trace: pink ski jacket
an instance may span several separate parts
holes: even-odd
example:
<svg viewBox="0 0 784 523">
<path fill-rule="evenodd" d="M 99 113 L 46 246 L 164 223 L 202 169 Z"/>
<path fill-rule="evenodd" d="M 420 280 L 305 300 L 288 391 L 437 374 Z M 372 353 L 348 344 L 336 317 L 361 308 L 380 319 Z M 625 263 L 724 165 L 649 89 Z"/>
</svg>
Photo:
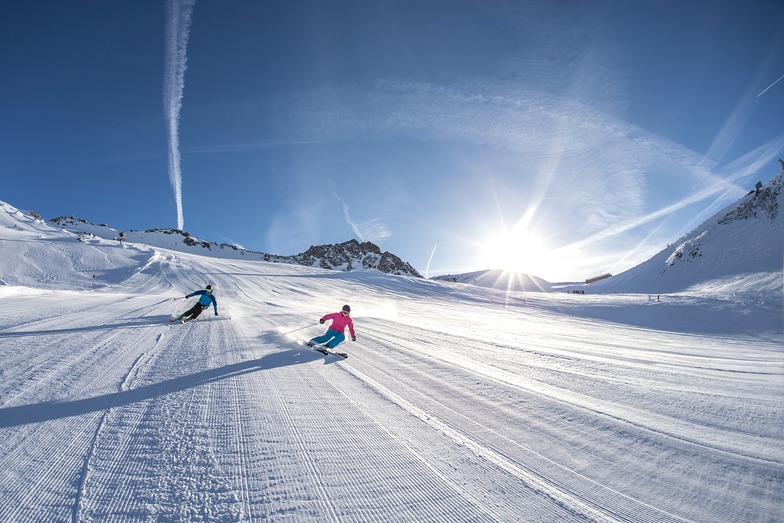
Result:
<svg viewBox="0 0 784 523">
<path fill-rule="evenodd" d="M 343 333 L 344 333 L 346 327 L 348 327 L 352 337 L 355 337 L 353 322 L 350 316 L 344 317 L 339 311 L 334 313 L 328 314 L 322 317 L 322 320 L 326 321 L 328 320 L 332 320 L 332 323 L 329 329 Z"/>
</svg>

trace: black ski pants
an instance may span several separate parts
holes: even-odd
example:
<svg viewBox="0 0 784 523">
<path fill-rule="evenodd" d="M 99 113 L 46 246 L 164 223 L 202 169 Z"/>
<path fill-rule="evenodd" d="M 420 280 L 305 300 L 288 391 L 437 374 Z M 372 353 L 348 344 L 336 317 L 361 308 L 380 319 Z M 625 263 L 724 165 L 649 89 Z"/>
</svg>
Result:
<svg viewBox="0 0 784 523">
<path fill-rule="evenodd" d="M 204 306 L 197 302 L 193 307 L 184 313 L 183 317 L 185 318 L 190 317 L 190 319 L 194 319 L 200 315 L 203 310 L 208 308 L 210 306 Z"/>
</svg>

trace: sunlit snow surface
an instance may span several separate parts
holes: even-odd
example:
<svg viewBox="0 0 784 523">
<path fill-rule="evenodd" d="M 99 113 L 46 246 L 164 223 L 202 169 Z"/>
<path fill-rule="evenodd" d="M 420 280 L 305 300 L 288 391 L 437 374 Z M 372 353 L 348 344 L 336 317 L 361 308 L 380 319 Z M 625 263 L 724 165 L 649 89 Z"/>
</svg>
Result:
<svg viewBox="0 0 784 523">
<path fill-rule="evenodd" d="M 759 286 L 758 300 L 736 300 L 716 281 L 711 288 L 662 295 L 628 294 L 507 293 L 481 287 L 383 275 L 377 272 L 339 273 L 282 264 L 205 257 L 140 244 L 77 236 L 37 221 L 4 204 L 0 212 L 0 521 L 253 521 L 428 522 L 485 521 L 774 522 L 784 513 L 784 339 L 779 281 Z M 352 306 L 358 341 L 343 345 L 350 358 L 325 357 L 302 346 L 304 341 L 325 331 L 317 319 L 346 303 Z M 220 317 L 208 310 L 190 324 L 169 323 L 169 316 L 193 304 L 184 295 L 209 283 L 216 287 Z"/>
</svg>

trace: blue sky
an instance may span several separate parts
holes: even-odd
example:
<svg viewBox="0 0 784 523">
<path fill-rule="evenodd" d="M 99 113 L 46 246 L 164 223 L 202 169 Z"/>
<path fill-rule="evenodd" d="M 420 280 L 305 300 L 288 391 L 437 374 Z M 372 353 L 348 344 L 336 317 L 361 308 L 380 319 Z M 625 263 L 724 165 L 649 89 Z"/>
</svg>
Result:
<svg viewBox="0 0 784 523">
<path fill-rule="evenodd" d="M 313 245 L 356 239 L 373 242 L 430 275 L 510 267 L 554 281 L 578 280 L 606 272 L 617 273 L 645 260 L 778 171 L 784 148 L 784 5 L 781 1 L 427 1 L 212 1 L 195 2 L 5 1 L 0 22 L 0 200 L 51 218 L 66 214 L 125 230 L 179 226 L 203 240 L 236 243 L 249 249 L 285 255 L 301 252 Z"/>
</svg>

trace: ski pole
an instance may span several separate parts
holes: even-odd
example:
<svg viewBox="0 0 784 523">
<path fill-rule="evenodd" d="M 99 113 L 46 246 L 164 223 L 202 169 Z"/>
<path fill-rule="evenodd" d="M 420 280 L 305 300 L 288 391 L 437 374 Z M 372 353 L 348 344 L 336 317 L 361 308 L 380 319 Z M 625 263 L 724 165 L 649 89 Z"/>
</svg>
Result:
<svg viewBox="0 0 784 523">
<path fill-rule="evenodd" d="M 317 322 L 317 323 L 307 325 L 303 327 L 287 332 L 284 333 L 284 335 L 287 335 L 316 325 L 320 323 L 321 322 Z"/>
</svg>

